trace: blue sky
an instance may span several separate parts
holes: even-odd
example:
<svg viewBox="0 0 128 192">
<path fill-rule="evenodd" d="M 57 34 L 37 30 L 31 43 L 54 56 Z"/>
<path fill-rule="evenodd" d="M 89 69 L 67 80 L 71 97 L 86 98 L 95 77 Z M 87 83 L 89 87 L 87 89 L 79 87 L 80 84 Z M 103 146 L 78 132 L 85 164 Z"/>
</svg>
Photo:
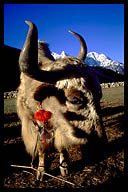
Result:
<svg viewBox="0 0 128 192">
<path fill-rule="evenodd" d="M 28 31 L 28 25 L 23 21 L 29 20 L 35 23 L 38 29 L 38 39 L 44 41 L 48 41 L 50 50 L 59 54 L 64 50 L 68 54 L 77 57 L 80 47 L 79 43 L 76 37 L 69 33 L 68 34 L 68 30 L 75 31 L 83 36 L 87 44 L 88 49 L 88 53 L 94 51 L 98 53 L 103 53 L 107 56 L 116 61 L 124 63 L 124 4 L 4 4 L 4 44 L 10 46 L 21 49 L 22 48 Z"/>
</svg>

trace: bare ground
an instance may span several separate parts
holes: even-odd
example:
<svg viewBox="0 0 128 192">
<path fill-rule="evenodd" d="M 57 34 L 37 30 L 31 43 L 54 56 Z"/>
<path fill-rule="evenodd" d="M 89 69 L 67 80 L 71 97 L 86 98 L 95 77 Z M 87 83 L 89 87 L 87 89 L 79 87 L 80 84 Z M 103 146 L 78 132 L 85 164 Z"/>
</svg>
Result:
<svg viewBox="0 0 128 192">
<path fill-rule="evenodd" d="M 124 110 L 124 96 L 123 87 L 114 87 L 116 88 L 103 89 L 103 97 L 101 102 L 103 121 L 108 140 L 108 144 L 104 146 L 99 146 L 98 152 L 96 149 L 91 151 L 92 153 L 87 152 L 85 162 L 81 161 L 81 156 L 80 147 L 74 147 L 68 149 L 70 161 L 71 161 L 70 171 L 69 175 L 64 178 L 60 176 L 58 164 L 59 156 L 57 152 L 53 152 L 49 153 L 49 168 L 47 172 L 48 173 L 59 178 L 61 178 L 72 183 L 73 184 L 69 184 L 64 181 L 59 180 L 45 175 L 43 182 L 36 182 L 35 180 L 36 172 L 30 169 L 20 168 L 11 167 L 10 165 L 15 165 L 30 166 L 31 160 L 30 156 L 26 153 L 20 132 L 20 122 L 17 115 L 14 111 L 10 113 L 5 113 L 4 127 L 4 144 L 3 148 L 4 152 L 4 159 L 3 178 L 4 188 L 42 188 L 46 189 L 65 188 L 73 188 L 86 189 L 86 191 L 91 191 L 91 192 L 95 190 L 100 191 L 106 191 L 110 190 L 112 186 L 116 189 L 123 183 L 124 175 Z"/>
</svg>

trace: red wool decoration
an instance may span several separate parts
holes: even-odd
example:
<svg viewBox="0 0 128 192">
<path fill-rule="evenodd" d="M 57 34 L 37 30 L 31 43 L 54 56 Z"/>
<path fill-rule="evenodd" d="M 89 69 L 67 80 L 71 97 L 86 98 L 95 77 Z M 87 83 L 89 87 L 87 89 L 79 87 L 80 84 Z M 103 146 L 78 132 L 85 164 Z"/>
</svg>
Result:
<svg viewBox="0 0 128 192">
<path fill-rule="evenodd" d="M 40 110 L 34 114 L 34 119 L 44 122 L 48 121 L 51 117 L 52 113 L 49 111 Z"/>
</svg>

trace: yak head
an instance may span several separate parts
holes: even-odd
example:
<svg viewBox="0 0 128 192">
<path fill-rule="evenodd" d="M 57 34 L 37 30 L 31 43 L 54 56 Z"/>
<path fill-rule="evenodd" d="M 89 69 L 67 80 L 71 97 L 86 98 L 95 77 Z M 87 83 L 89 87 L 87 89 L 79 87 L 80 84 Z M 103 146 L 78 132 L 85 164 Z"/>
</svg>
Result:
<svg viewBox="0 0 128 192">
<path fill-rule="evenodd" d="M 53 114 L 50 120 L 51 126 L 55 129 L 61 129 L 61 133 L 64 134 L 67 139 L 67 143 L 71 140 L 68 132 L 71 128 L 72 135 L 78 138 L 81 138 L 81 143 L 85 141 L 84 138 L 88 139 L 90 135 L 102 138 L 103 134 L 103 131 L 101 123 L 100 104 L 100 100 L 102 96 L 101 86 L 97 77 L 95 73 L 84 61 L 86 57 L 87 51 L 87 47 L 84 39 L 78 34 L 74 32 L 70 31 L 69 32 L 76 36 L 80 43 L 80 50 L 79 54 L 77 58 L 69 56 L 55 60 L 50 51 L 46 42 L 38 41 L 38 33 L 36 25 L 29 21 L 25 21 L 29 26 L 28 34 L 23 48 L 20 55 L 19 61 L 21 73 L 21 85 L 20 87 L 24 101 L 26 104 L 24 107 L 26 111 L 26 115 L 32 120 L 35 113 L 39 110 L 44 110 L 49 111 Z M 69 126 L 70 128 L 66 128 Z"/>
</svg>

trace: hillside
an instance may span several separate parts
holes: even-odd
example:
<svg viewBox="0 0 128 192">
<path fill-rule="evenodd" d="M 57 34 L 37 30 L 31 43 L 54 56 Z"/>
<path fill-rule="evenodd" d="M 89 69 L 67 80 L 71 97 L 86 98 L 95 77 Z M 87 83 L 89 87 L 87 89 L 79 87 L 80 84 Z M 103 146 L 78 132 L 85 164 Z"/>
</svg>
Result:
<svg viewBox="0 0 128 192">
<path fill-rule="evenodd" d="M 20 52 L 21 50 L 11 47 L 5 45 L 4 48 L 4 72 L 6 75 L 3 80 L 4 82 L 4 92 L 15 90 L 16 90 L 19 85 L 20 79 L 20 73 L 18 63 Z M 89 64 L 92 69 L 97 75 L 99 79 L 100 83 L 114 82 L 123 81 L 124 81 L 124 77 L 122 74 L 118 73 L 111 69 L 109 69 L 99 65 L 92 65 L 92 59 L 93 59 L 94 62 L 94 58 L 91 59 L 91 60 L 90 64 Z M 66 55 L 64 51 L 63 50 L 61 55 L 55 54 L 57 53 L 52 53 L 55 58 L 65 57 Z M 96 63 L 96 60 L 95 61 Z"/>
<path fill-rule="evenodd" d="M 16 90 L 17 86 L 18 87 L 20 80 L 20 73 L 18 65 L 19 56 L 20 54 L 20 50 L 15 48 L 11 47 L 5 45 L 4 48 L 4 73 L 7 74 L 3 76 L 4 85 L 3 90 L 4 88 L 4 92 L 7 91 Z"/>
</svg>

